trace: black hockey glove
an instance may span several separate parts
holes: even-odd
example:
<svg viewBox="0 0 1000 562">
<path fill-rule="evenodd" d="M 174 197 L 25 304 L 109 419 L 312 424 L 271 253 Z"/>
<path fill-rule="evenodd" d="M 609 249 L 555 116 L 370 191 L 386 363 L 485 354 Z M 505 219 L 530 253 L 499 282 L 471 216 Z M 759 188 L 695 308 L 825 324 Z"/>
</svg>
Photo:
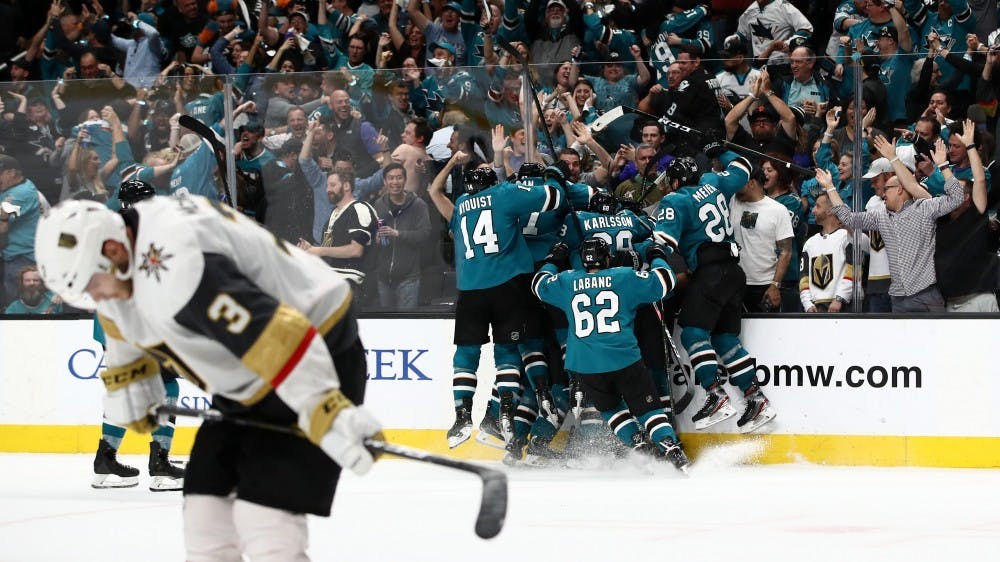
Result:
<svg viewBox="0 0 1000 562">
<path fill-rule="evenodd" d="M 554 265 L 560 271 L 562 271 L 570 269 L 569 257 L 570 251 L 569 246 L 562 242 L 558 242 L 550 248 L 549 252 L 543 261 Z"/>
<path fill-rule="evenodd" d="M 653 243 L 648 246 L 645 253 L 646 263 L 651 264 L 654 259 L 658 258 L 666 261 L 667 257 L 666 249 L 662 245 Z"/>
<path fill-rule="evenodd" d="M 619 199 L 618 202 L 621 208 L 632 212 L 638 216 L 642 216 L 646 214 L 643 206 L 641 202 L 635 201 L 628 199 Z"/>
<path fill-rule="evenodd" d="M 728 150 L 725 143 L 722 141 L 714 141 L 704 146 L 703 151 L 709 159 L 717 158 L 721 155 Z"/>
<path fill-rule="evenodd" d="M 612 267 L 628 267 L 639 271 L 642 267 L 642 261 L 638 253 L 632 249 L 620 250 L 615 253 L 612 260 Z"/>
</svg>

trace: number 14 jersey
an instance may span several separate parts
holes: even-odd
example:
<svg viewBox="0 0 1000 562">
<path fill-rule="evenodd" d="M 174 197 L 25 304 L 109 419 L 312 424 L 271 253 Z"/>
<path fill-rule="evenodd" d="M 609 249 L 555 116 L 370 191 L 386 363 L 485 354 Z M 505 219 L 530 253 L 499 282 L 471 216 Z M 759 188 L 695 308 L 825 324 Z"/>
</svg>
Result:
<svg viewBox="0 0 1000 562">
<path fill-rule="evenodd" d="M 457 199 L 450 223 L 450 230 L 454 240 L 457 288 L 464 291 L 496 287 L 517 276 L 534 271 L 532 255 L 522 233 L 521 218 L 535 211 L 543 212 L 555 210 L 564 205 L 562 193 L 558 188 L 547 184 L 531 185 L 503 182 L 474 194 L 464 194 Z"/>
</svg>

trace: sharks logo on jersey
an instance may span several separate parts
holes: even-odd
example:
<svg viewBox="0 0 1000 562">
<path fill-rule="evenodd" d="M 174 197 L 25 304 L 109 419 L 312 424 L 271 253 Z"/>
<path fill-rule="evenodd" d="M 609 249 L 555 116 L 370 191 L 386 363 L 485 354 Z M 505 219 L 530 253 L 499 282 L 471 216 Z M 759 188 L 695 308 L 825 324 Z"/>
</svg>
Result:
<svg viewBox="0 0 1000 562">
<path fill-rule="evenodd" d="M 773 40 L 774 36 L 772 30 L 758 19 L 758 20 L 750 25 L 753 35 L 759 38 L 769 40 Z"/>
</svg>

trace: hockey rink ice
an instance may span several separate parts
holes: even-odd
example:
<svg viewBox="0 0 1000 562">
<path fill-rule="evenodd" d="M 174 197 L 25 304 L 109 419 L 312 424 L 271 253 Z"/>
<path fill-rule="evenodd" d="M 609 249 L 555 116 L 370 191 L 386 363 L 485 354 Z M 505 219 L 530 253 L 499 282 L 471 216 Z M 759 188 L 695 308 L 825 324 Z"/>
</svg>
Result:
<svg viewBox="0 0 1000 562">
<path fill-rule="evenodd" d="M 310 517 L 311 558 L 320 561 L 601 561 L 674 560 L 679 562 L 733 560 L 818 560 L 845 561 L 998 560 L 1000 546 L 1000 470 L 844 467 L 797 464 L 752 466 L 740 464 L 753 442 L 715 447 L 700 454 L 687 480 L 664 464 L 651 471 L 628 465 L 589 470 L 515 468 L 507 470 L 510 481 L 509 507 L 505 528 L 497 538 L 484 542 L 472 532 L 480 498 L 479 479 L 465 473 L 404 460 L 381 460 L 366 477 L 343 477 L 330 519 Z M 139 488 L 95 491 L 89 487 L 92 455 L 1 454 L 0 465 L 0 561 L 181 561 L 183 557 L 180 493 L 149 493 L 144 456 L 123 455 L 123 460 L 142 469 Z"/>
</svg>

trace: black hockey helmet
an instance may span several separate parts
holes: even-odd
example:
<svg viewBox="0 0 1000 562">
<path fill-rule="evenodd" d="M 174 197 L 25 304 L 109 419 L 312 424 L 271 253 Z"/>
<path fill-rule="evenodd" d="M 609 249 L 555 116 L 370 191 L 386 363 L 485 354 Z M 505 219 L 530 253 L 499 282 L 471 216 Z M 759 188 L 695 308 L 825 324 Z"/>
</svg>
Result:
<svg viewBox="0 0 1000 562">
<path fill-rule="evenodd" d="M 517 179 L 542 177 L 544 169 L 545 169 L 543 165 L 535 162 L 524 162 L 517 171 Z"/>
<path fill-rule="evenodd" d="M 134 204 L 143 200 L 148 199 L 156 195 L 154 187 L 150 184 L 144 181 L 132 178 L 124 181 L 120 184 L 119 191 L 119 199 L 123 210 L 130 208 Z"/>
<path fill-rule="evenodd" d="M 593 194 L 589 202 L 588 210 L 605 215 L 613 215 L 617 210 L 617 201 L 613 195 L 607 192 L 599 191 Z"/>
<path fill-rule="evenodd" d="M 679 180 L 681 186 L 694 185 L 699 176 L 699 172 L 698 165 L 694 159 L 690 157 L 681 157 L 673 160 L 669 165 L 667 171 L 668 178 Z"/>
<path fill-rule="evenodd" d="M 464 175 L 465 191 L 470 194 L 474 194 L 497 184 L 498 180 L 496 173 L 492 168 L 474 168 L 476 169 L 467 170 Z"/>
<path fill-rule="evenodd" d="M 608 267 L 610 263 L 610 248 L 607 242 L 600 238 L 593 237 L 585 240 L 581 243 L 580 253 L 581 259 L 585 268 L 596 268 L 603 269 Z"/>
</svg>

